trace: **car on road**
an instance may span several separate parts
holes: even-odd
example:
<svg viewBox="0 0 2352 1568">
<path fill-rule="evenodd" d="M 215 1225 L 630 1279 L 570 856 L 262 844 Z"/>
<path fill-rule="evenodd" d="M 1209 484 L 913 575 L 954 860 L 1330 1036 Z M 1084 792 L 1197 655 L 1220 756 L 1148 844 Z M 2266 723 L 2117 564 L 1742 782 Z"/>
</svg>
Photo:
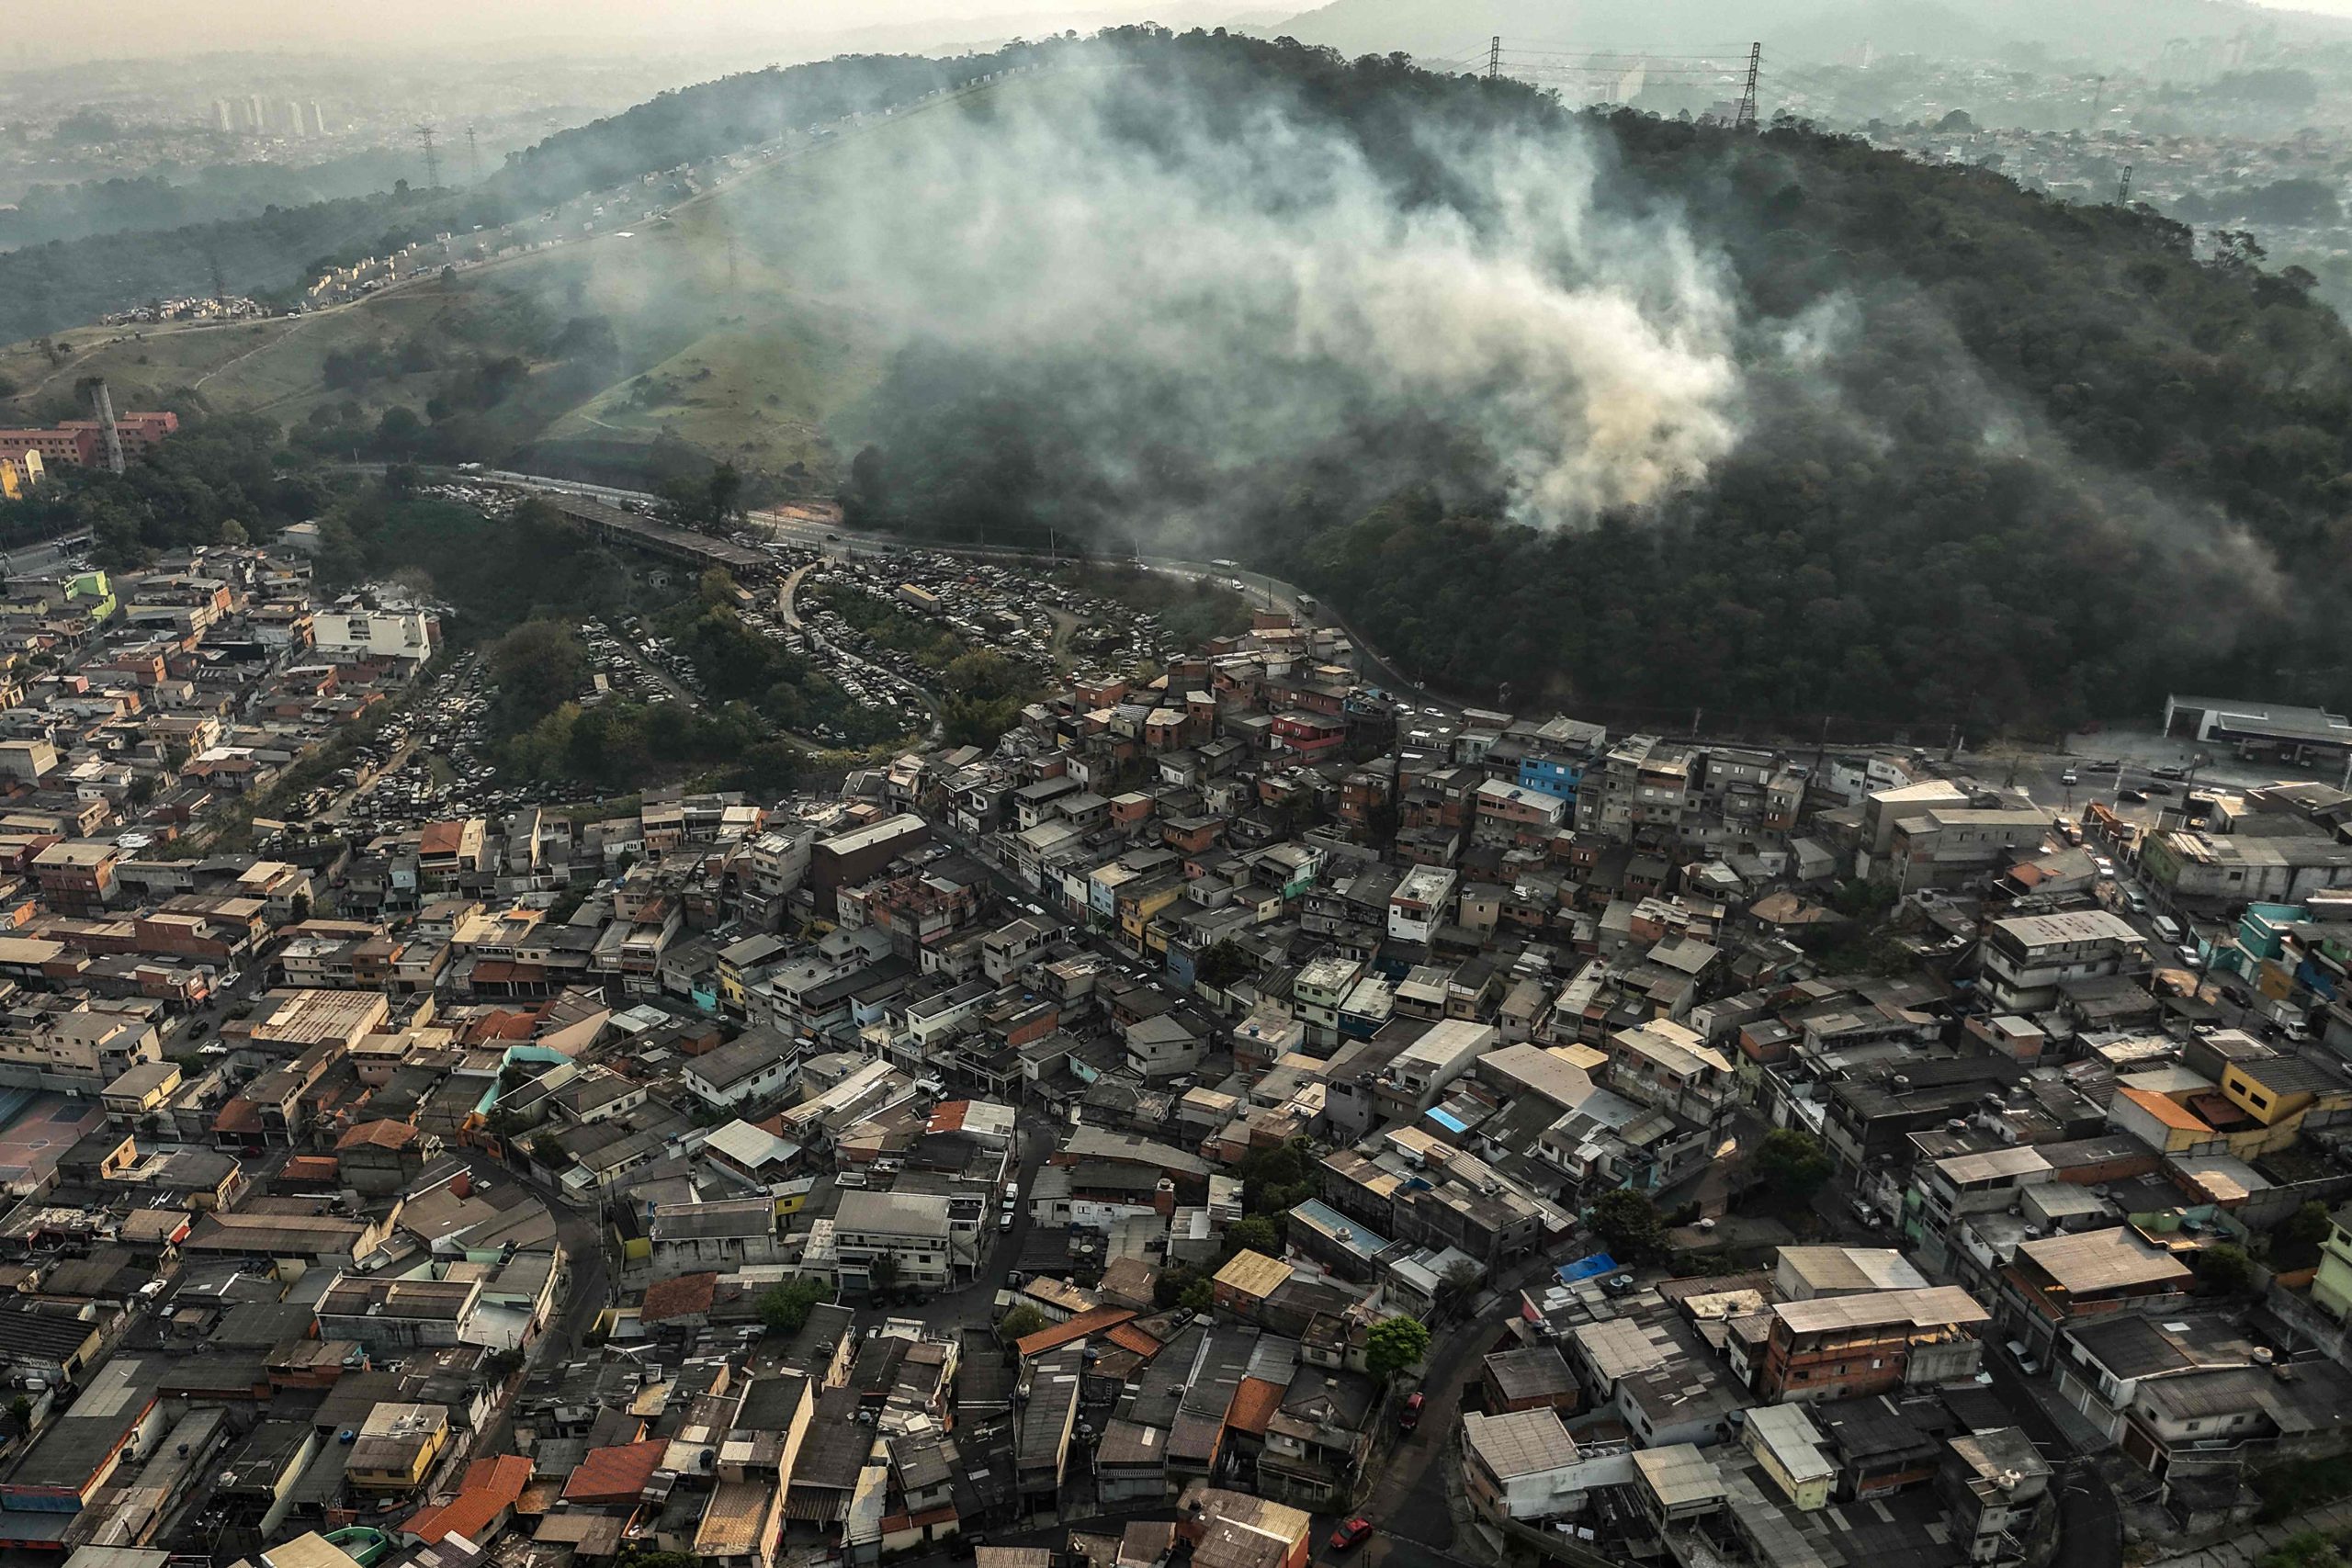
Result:
<svg viewBox="0 0 2352 1568">
<path fill-rule="evenodd" d="M 2114 773 L 2120 771 L 2120 763 L 2115 760 L 2095 760 L 2083 762 L 2080 766 L 2080 771 L 2086 773 Z"/>
<path fill-rule="evenodd" d="M 2111 878 L 2117 874 L 2114 863 L 2107 857 L 2095 854 L 2092 858 L 2097 874 L 2102 878 Z"/>
<path fill-rule="evenodd" d="M 2060 781 L 2063 786 L 2073 787 L 2078 784 L 2078 775 L 2075 769 L 2067 769 L 2061 775 Z"/>
<path fill-rule="evenodd" d="M 1334 1529 L 1329 1539 L 1329 1548 L 1336 1551 L 1345 1551 L 1361 1544 L 1374 1533 L 1374 1527 L 1368 1518 L 1358 1517 L 1346 1521 Z"/>
<path fill-rule="evenodd" d="M 1417 1391 L 1407 1398 L 1399 1409 L 1397 1418 L 1398 1428 L 1403 1431 L 1412 1431 L 1418 1427 L 1425 1404 L 1425 1393 Z"/>
<path fill-rule="evenodd" d="M 1014 1211 L 1009 1208 L 1001 1213 L 1000 1220 L 1000 1232 L 1008 1232 L 1012 1229 L 1015 1222 Z"/>
<path fill-rule="evenodd" d="M 2174 792 L 2171 786 L 2161 782 L 2152 781 L 2144 786 L 2145 794 L 2152 796 L 2170 796 Z"/>
<path fill-rule="evenodd" d="M 2188 769 L 2178 765 L 2161 765 L 2151 770 L 2154 778 L 2177 781 L 2188 779 Z"/>
<path fill-rule="evenodd" d="M 2134 788 L 2126 788 L 2119 791 L 2118 798 L 2125 802 L 2135 804 L 2145 804 L 2149 796 L 2141 790 Z"/>
</svg>

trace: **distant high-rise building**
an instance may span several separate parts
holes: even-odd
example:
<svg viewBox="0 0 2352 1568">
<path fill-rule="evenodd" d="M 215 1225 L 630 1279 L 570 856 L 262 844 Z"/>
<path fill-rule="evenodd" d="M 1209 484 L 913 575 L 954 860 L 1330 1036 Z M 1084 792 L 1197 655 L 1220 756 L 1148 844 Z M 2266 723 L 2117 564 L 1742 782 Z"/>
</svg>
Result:
<svg viewBox="0 0 2352 1568">
<path fill-rule="evenodd" d="M 266 129 L 263 98 L 257 94 L 248 96 L 245 104 L 246 130 L 257 133 L 265 132 Z"/>
<path fill-rule="evenodd" d="M 324 138 L 329 134 L 322 109 L 320 104 L 314 101 L 308 106 L 308 111 L 311 123 L 311 132 L 314 137 Z"/>
<path fill-rule="evenodd" d="M 225 133 L 231 132 L 233 129 L 231 107 L 226 99 L 216 98 L 213 102 L 213 115 L 216 130 Z"/>
<path fill-rule="evenodd" d="M 285 106 L 285 120 L 288 133 L 295 139 L 303 139 L 307 130 L 303 107 L 300 103 L 289 100 Z"/>
</svg>

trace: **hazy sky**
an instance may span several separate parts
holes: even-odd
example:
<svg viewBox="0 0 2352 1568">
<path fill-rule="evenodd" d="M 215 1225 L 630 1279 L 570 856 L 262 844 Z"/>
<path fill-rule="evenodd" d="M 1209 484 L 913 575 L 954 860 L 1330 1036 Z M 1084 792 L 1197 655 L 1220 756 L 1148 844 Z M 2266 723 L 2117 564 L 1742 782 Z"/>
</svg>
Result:
<svg viewBox="0 0 2352 1568">
<path fill-rule="evenodd" d="M 93 29 L 86 0 L 15 0 L 5 7 L 12 38 L 46 39 L 28 63 L 53 64 L 64 59 L 266 49 L 370 48 L 390 43 L 412 46 L 530 45 L 537 47 L 642 45 L 662 53 L 727 43 L 826 38 L 908 26 L 943 39 L 1100 25 L 1107 20 L 1153 18 L 1189 24 L 1224 16 L 1290 14 L 1297 8 L 1278 0 L 1213 5 L 1195 0 L 1153 6 L 1148 0 L 309 0 L 301 5 L 277 0 L 120 0 L 107 8 L 107 25 Z"/>
<path fill-rule="evenodd" d="M 567 48 L 600 51 L 624 46 L 660 55 L 741 47 L 748 56 L 769 45 L 785 53 L 796 40 L 815 53 L 843 44 L 910 49 L 1150 17 L 1178 27 L 1233 21 L 1273 22 L 1310 8 L 1323 0 L 117 0 L 106 8 L 107 26 L 91 28 L 88 0 L 10 0 L 5 6 L 16 60 L 0 53 L 0 69 L 10 63 L 52 65 L 74 59 L 270 50 L 481 47 L 500 54 Z M 2250 0 L 2256 5 L 2352 18 L 2352 0 Z"/>
</svg>

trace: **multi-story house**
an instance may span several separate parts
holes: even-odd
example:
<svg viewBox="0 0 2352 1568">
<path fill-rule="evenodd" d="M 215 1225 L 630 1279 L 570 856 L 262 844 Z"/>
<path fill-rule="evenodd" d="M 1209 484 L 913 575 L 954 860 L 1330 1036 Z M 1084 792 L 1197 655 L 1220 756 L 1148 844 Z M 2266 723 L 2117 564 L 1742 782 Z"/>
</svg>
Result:
<svg viewBox="0 0 2352 1568">
<path fill-rule="evenodd" d="M 2147 964 L 2148 940 L 2138 929 L 2118 915 L 2099 909 L 2013 918 L 1993 921 L 1978 947 L 1984 993 L 1995 1008 L 2004 1012 L 2035 1012 L 2052 1005 L 2064 983 L 2136 972 Z"/>
</svg>

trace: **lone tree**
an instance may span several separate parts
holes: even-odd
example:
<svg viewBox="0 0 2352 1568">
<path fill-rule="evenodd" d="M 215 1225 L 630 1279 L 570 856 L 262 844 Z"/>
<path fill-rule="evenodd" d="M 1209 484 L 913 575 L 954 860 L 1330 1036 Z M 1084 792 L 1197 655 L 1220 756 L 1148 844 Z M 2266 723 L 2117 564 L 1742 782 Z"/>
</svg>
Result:
<svg viewBox="0 0 2352 1568">
<path fill-rule="evenodd" d="M 2255 1280 L 2254 1264 L 2244 1249 L 2233 1245 L 2222 1244 L 2207 1248 L 2198 1255 L 2196 1271 L 2201 1284 L 2214 1294 L 2239 1295 L 2251 1292 Z"/>
<path fill-rule="evenodd" d="M 1634 1262 L 1647 1259 L 1661 1250 L 1664 1224 L 1654 1203 L 1646 1195 L 1628 1190 L 1615 1190 L 1602 1196 L 1593 1206 L 1590 1223 L 1620 1262 Z"/>
<path fill-rule="evenodd" d="M 1024 1303 L 1011 1309 L 997 1325 L 998 1338 L 1003 1343 L 1012 1344 L 1049 1325 L 1045 1314 L 1036 1307 Z"/>
<path fill-rule="evenodd" d="M 771 1331 L 785 1334 L 796 1333 L 806 1325 L 814 1305 L 829 1299 L 831 1292 L 821 1281 L 806 1276 L 780 1283 L 764 1292 L 756 1305 L 763 1325 Z"/>
<path fill-rule="evenodd" d="M 1272 1219 L 1262 1214 L 1250 1214 L 1233 1224 L 1227 1229 L 1226 1241 L 1232 1251 L 1249 1250 L 1279 1258 L 1283 1249 L 1282 1235 Z"/>
<path fill-rule="evenodd" d="M 1797 1128 L 1779 1128 L 1769 1134 L 1758 1147 L 1756 1161 L 1758 1170 L 1779 1196 L 1792 1201 L 1808 1202 L 1832 1175 L 1833 1166 L 1828 1153 L 1817 1138 Z"/>
<path fill-rule="evenodd" d="M 1369 1333 L 1366 1349 L 1366 1369 L 1384 1382 L 1398 1372 L 1418 1364 L 1426 1353 L 1430 1338 L 1429 1328 L 1417 1319 L 1393 1315 L 1374 1325 Z"/>
</svg>

